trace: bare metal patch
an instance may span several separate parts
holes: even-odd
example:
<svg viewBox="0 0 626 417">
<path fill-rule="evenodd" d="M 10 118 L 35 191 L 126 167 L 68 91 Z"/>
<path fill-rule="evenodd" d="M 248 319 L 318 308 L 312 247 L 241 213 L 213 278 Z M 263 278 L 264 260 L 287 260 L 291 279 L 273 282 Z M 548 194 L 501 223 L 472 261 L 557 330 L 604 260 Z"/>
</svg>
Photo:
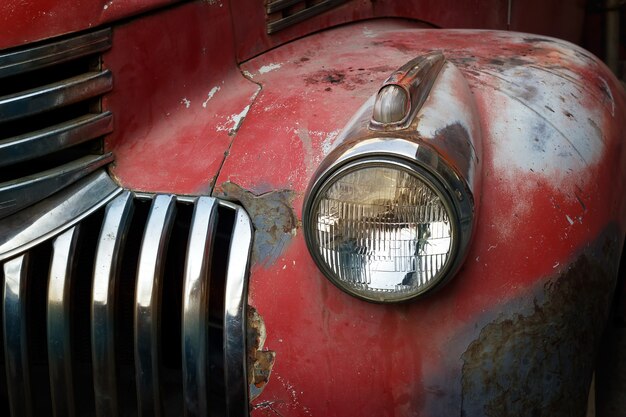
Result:
<svg viewBox="0 0 626 417">
<path fill-rule="evenodd" d="M 601 249 L 599 258 L 583 254 L 554 280 L 544 284 L 542 301 L 535 299 L 530 314 L 505 314 L 483 328 L 478 338 L 472 342 L 462 356 L 462 416 L 484 415 L 489 416 L 525 415 L 530 416 L 585 416 L 587 396 L 593 370 L 594 356 L 608 312 L 615 274 L 609 266 L 617 259 L 614 240 L 608 242 Z"/>
<path fill-rule="evenodd" d="M 250 391 L 250 401 L 256 399 L 261 393 L 266 385 L 269 381 L 276 356 L 275 351 L 264 350 L 264 346 L 266 338 L 266 327 L 263 319 L 254 307 L 248 306 L 247 317 L 248 322 L 247 335 L 247 352 L 248 380 Z"/>
<path fill-rule="evenodd" d="M 298 220 L 293 208 L 293 201 L 296 193 L 291 190 L 282 190 L 256 195 L 231 182 L 227 182 L 221 185 L 223 197 L 240 202 L 244 207 L 251 219 L 255 230 L 252 257 L 253 264 L 270 265 L 275 262 L 296 233 L 298 225 Z"/>
</svg>

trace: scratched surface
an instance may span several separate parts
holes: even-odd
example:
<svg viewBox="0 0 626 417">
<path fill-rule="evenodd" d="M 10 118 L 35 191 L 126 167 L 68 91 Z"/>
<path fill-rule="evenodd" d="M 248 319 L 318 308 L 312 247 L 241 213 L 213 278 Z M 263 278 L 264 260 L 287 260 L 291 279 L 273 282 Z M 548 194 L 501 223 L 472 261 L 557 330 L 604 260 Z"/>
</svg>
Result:
<svg viewBox="0 0 626 417">
<path fill-rule="evenodd" d="M 586 52 L 563 41 L 527 35 L 495 32 L 414 30 L 393 21 L 377 21 L 343 27 L 282 46 L 243 65 L 246 75 L 263 86 L 239 131 L 216 184 L 215 195 L 223 195 L 222 184 L 232 183 L 256 196 L 276 190 L 293 192 L 292 208 L 300 219 L 303 195 L 312 174 L 350 117 L 378 88 L 391 71 L 421 53 L 440 49 L 465 75 L 479 110 L 483 142 L 483 189 L 478 227 L 465 264 L 457 276 L 433 296 L 404 305 L 386 306 L 368 304 L 344 294 L 324 278 L 308 255 L 300 226 L 273 262 L 252 264 L 249 301 L 264 316 L 267 328 L 267 348 L 277 353 L 270 383 L 256 402 L 254 415 L 317 416 L 376 415 L 461 415 L 463 409 L 480 414 L 480 404 L 498 401 L 497 383 L 515 384 L 515 367 L 525 368 L 522 362 L 494 361 L 493 384 L 468 391 L 473 375 L 462 376 L 472 358 L 489 349 L 476 347 L 490 330 L 498 331 L 509 317 L 527 317 L 516 324 L 523 330 L 536 321 L 541 332 L 553 325 L 556 333 L 551 336 L 556 360 L 569 354 L 563 345 L 574 340 L 579 331 L 558 321 L 575 317 L 565 285 L 556 284 L 549 294 L 543 291 L 547 283 L 573 279 L 570 268 L 595 274 L 597 264 L 614 266 L 617 256 L 597 257 L 595 247 L 602 246 L 600 236 L 624 234 L 626 158 L 624 147 L 625 95 L 605 67 Z M 532 390 L 549 389 L 549 395 L 532 397 L 540 412 L 552 400 L 573 390 L 571 383 L 529 386 Z M 563 315 L 550 322 L 548 315 L 533 315 L 534 304 L 543 301 L 546 310 L 568 306 Z M 576 299 L 588 311 L 598 312 L 603 297 Z M 576 291 L 589 292 L 598 282 L 581 280 Z M 584 367 L 579 376 L 583 391 L 589 383 L 589 369 Z M 610 274 L 601 275 L 603 294 L 611 290 Z M 567 364 L 553 366 L 566 379 Z M 511 349 L 518 349 L 521 361 L 524 353 L 515 342 L 510 342 Z M 548 298 L 563 301 L 559 307 L 549 304 Z M 450 120 L 451 130 L 458 121 Z"/>
</svg>

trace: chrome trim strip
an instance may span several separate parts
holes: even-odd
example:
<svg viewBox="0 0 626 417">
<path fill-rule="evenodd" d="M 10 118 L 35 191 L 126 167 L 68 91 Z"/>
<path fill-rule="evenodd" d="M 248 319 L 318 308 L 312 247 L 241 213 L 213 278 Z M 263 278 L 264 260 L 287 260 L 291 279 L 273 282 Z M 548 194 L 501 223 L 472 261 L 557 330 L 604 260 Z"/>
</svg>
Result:
<svg viewBox="0 0 626 417">
<path fill-rule="evenodd" d="M 121 195 L 107 205 L 97 248 L 94 266 L 91 312 L 91 337 L 93 372 L 96 413 L 98 417 L 118 416 L 115 351 L 115 296 L 116 282 L 120 267 L 121 255 L 133 214 L 134 209 L 132 192 L 124 191 Z"/>
<path fill-rule="evenodd" d="M 207 401 L 208 387 L 207 383 L 208 323 L 208 300 L 210 288 L 211 255 L 213 247 L 217 221 L 217 204 L 215 199 L 210 197 L 199 197 L 195 206 L 191 225 L 186 258 L 183 294 L 182 341 L 183 394 L 185 402 L 184 416 L 204 416 L 208 414 Z"/>
<path fill-rule="evenodd" d="M 111 29 L 105 29 L 99 31 L 37 47 L 7 53 L 0 55 L 0 79 L 20 73 L 31 71 L 82 57 L 104 51 L 110 48 L 112 44 L 111 40 L 112 36 Z"/>
<path fill-rule="evenodd" d="M 267 23 L 267 33 L 272 34 L 295 24 L 308 19 L 324 12 L 325 12 L 346 2 L 348 0 L 326 0 L 312 6 L 291 15 L 275 21 Z"/>
<path fill-rule="evenodd" d="M 242 207 L 237 207 L 231 241 L 227 268 L 225 293 L 223 342 L 224 358 L 224 378 L 226 397 L 227 416 L 231 417 L 248 415 L 248 392 L 246 351 L 247 313 L 247 281 L 248 265 L 252 240 L 252 227 L 250 219 Z"/>
<path fill-rule="evenodd" d="M 11 416 L 32 416 L 33 412 L 32 408 L 33 404 L 32 389 L 30 382 L 28 355 L 26 300 L 28 259 L 28 254 L 24 254 L 4 264 L 3 322 L 6 371 L 8 393 Z"/>
<path fill-rule="evenodd" d="M 0 219 L 16 212 L 36 202 L 41 200 L 66 187 L 81 178 L 93 172 L 99 168 L 113 161 L 113 155 L 110 153 L 103 155 L 90 155 L 77 159 L 66 164 L 52 169 L 0 184 Z"/>
<path fill-rule="evenodd" d="M 4 122 L 22 118 L 78 102 L 106 93 L 112 89 L 112 73 L 108 70 L 98 72 L 90 72 L 58 82 L 7 96 L 0 97 L 0 122 Z"/>
<path fill-rule="evenodd" d="M 164 277 L 163 272 L 168 243 L 176 212 L 176 198 L 171 195 L 157 195 L 152 204 L 141 246 L 138 266 L 134 318 L 134 338 L 136 379 L 139 416 L 157 416 L 161 415 L 160 392 L 160 325 L 161 295 Z"/>
<path fill-rule="evenodd" d="M 114 198 L 122 189 L 110 179 L 106 172 L 102 170 L 80 180 L 50 197 L 11 216 L 0 221 L 0 261 L 10 258 L 34 246 L 76 224 Z"/>
<path fill-rule="evenodd" d="M 77 225 L 68 230 L 54 240 L 47 295 L 47 343 L 51 397 L 54 416 L 75 416 L 73 376 L 72 368 L 71 325 L 71 289 L 73 277 L 73 269 L 76 261 L 75 257 L 80 225 Z"/>
<path fill-rule="evenodd" d="M 296 4 L 303 2 L 303 0 L 276 0 L 269 2 L 266 6 L 266 13 L 269 14 L 276 12 Z"/>
<path fill-rule="evenodd" d="M 0 167 L 6 166 L 40 157 L 87 141 L 111 132 L 113 128 L 113 117 L 111 112 L 96 114 L 88 114 L 61 124 L 37 131 L 6 139 L 0 141 Z"/>
</svg>

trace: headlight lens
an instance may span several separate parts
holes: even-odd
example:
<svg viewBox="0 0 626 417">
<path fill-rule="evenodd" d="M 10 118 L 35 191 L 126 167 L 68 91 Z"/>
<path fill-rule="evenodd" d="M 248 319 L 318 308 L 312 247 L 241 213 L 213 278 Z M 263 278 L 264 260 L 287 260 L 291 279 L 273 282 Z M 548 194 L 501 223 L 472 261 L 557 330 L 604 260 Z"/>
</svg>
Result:
<svg viewBox="0 0 626 417">
<path fill-rule="evenodd" d="M 314 257 L 324 273 L 340 288 L 358 297 L 372 301 L 383 302 L 403 301 L 419 295 L 432 288 L 444 278 L 455 248 L 456 225 L 454 212 L 447 195 L 433 176 L 417 167 L 393 161 L 363 161 L 350 164 L 329 177 L 320 187 L 310 208 L 307 239 Z"/>
</svg>

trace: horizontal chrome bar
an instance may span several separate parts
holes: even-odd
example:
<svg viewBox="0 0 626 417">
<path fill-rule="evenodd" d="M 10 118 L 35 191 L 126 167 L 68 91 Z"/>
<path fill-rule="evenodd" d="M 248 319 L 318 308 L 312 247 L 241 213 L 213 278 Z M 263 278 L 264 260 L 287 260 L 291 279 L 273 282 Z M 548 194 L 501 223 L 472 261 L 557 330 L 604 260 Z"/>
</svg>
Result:
<svg viewBox="0 0 626 417">
<path fill-rule="evenodd" d="M 184 416 L 189 417 L 196 416 L 200 417 L 208 415 L 207 399 L 208 387 L 207 383 L 208 357 L 208 300 L 211 280 L 210 276 L 211 266 L 211 258 L 217 221 L 217 208 L 216 199 L 209 197 L 198 197 L 196 203 L 192 219 L 185 264 L 183 295 L 182 339 L 182 360 L 184 405 L 185 409 Z"/>
<path fill-rule="evenodd" d="M 6 262 L 4 268 L 3 317 L 4 344 L 7 384 L 10 410 L 12 416 L 25 416 L 29 417 L 33 415 L 33 400 L 28 357 L 28 338 L 26 306 L 28 254 L 24 254 L 16 258 Z"/>
<path fill-rule="evenodd" d="M 53 243 L 53 251 L 48 284 L 47 313 L 47 344 L 51 395 L 53 412 L 56 417 L 75 415 L 74 391 L 72 365 L 73 364 L 71 330 L 71 289 L 76 258 L 75 259 L 79 226 L 77 225 L 68 230 L 56 238 Z"/>
<path fill-rule="evenodd" d="M 87 216 L 103 206 L 123 190 L 110 179 L 105 171 L 101 170 L 81 180 L 38 203 L 1 220 L 0 221 L 0 261 L 10 258 L 58 234 L 79 222 Z"/>
<path fill-rule="evenodd" d="M 348 0 L 326 0 L 321 2 L 283 18 L 272 22 L 268 22 L 267 27 L 267 33 L 272 34 L 295 24 L 313 17 L 329 10 L 346 2 Z"/>
<path fill-rule="evenodd" d="M 117 387 L 116 380 L 115 323 L 115 295 L 123 248 L 130 225 L 134 210 L 132 192 L 125 191 L 107 205 L 103 223 L 96 251 L 94 267 L 91 312 L 91 334 L 93 371 L 96 415 L 100 417 L 119 416 Z"/>
<path fill-rule="evenodd" d="M 305 2 L 302 0 L 276 0 L 269 2 L 266 6 L 266 10 L 267 14 L 270 14 L 279 11 L 295 4 L 301 3 Z"/>
<path fill-rule="evenodd" d="M 244 210 L 238 206 L 235 215 L 235 220 L 228 259 L 225 290 L 223 343 L 224 351 L 224 369 L 227 415 L 231 417 L 244 417 L 248 415 L 248 396 L 246 339 L 247 325 L 247 289 L 248 265 L 252 240 L 252 227 L 250 219 Z"/>
<path fill-rule="evenodd" d="M 0 141 L 0 168 L 5 166 L 37 158 L 79 144 L 106 134 L 112 131 L 113 117 L 110 112 L 95 114 L 90 114 L 41 130 L 6 139 Z"/>
<path fill-rule="evenodd" d="M 55 168 L 12 181 L 7 182 L 0 184 L 0 219 L 16 212 L 38 201 L 40 201 L 103 166 L 113 161 L 113 155 L 109 153 L 104 155 L 89 155 Z"/>
<path fill-rule="evenodd" d="M 0 54 L 0 79 L 14 75 L 42 68 L 104 51 L 111 47 L 111 29 L 105 29 L 99 31 L 48 44 L 41 46 Z"/>
<path fill-rule="evenodd" d="M 4 122 L 19 119 L 78 102 L 106 93 L 112 89 L 112 73 L 108 70 L 98 72 L 90 72 L 51 84 L 10 95 L 0 97 L 0 122 Z"/>
<path fill-rule="evenodd" d="M 158 195 L 152 202 L 141 246 L 137 274 L 134 319 L 134 338 L 136 379 L 139 416 L 161 416 L 160 375 L 160 322 L 161 298 L 164 275 L 165 260 L 169 240 L 175 217 L 176 207 L 176 198 L 171 195 Z"/>
</svg>

